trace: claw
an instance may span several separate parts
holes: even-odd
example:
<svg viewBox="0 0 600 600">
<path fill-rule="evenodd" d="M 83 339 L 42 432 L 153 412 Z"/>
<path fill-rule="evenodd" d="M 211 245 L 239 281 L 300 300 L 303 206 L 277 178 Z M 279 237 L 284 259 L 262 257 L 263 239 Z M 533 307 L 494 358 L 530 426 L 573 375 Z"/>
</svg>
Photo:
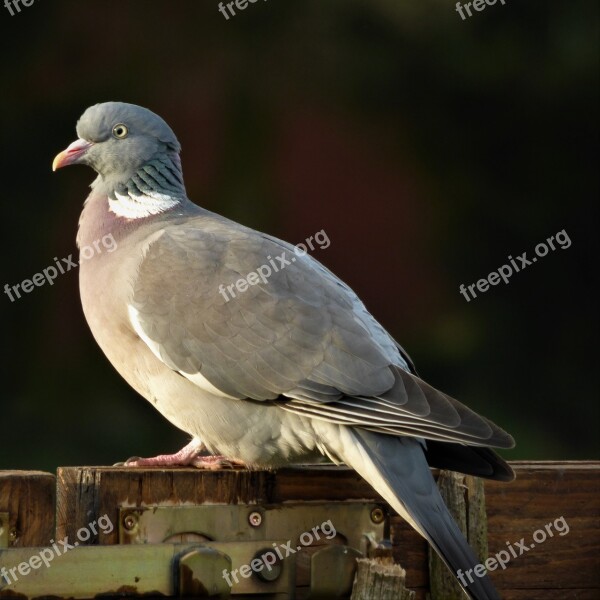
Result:
<svg viewBox="0 0 600 600">
<path fill-rule="evenodd" d="M 113 466 L 136 467 L 154 466 L 159 467 L 192 466 L 201 469 L 217 470 L 223 468 L 245 468 L 246 464 L 242 461 L 221 456 L 203 456 L 200 454 L 206 450 L 203 443 L 198 440 L 194 440 L 178 452 L 171 455 L 160 455 L 155 457 L 147 458 L 133 457 L 124 462 L 117 463 Z"/>
</svg>

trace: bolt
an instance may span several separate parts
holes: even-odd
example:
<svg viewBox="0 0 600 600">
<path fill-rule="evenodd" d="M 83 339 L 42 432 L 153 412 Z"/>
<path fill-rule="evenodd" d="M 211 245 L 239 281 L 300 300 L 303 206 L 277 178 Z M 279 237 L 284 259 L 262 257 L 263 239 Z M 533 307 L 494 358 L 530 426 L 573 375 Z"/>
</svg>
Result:
<svg viewBox="0 0 600 600">
<path fill-rule="evenodd" d="M 272 548 L 264 548 L 255 554 L 251 563 L 254 563 L 255 560 L 259 560 L 265 568 L 261 567 L 261 570 L 254 571 L 253 575 L 261 581 L 267 583 L 275 581 L 281 576 L 283 567 L 280 559 L 275 557 L 275 562 L 265 561 L 265 556 L 268 554 L 274 555 Z"/>
<path fill-rule="evenodd" d="M 254 527 L 258 527 L 261 525 L 262 521 L 262 516 L 260 512 L 254 511 L 252 512 L 251 512 L 248 518 L 249 524 Z"/>
<path fill-rule="evenodd" d="M 385 514 L 383 510 L 379 507 L 375 507 L 370 513 L 371 519 L 375 524 L 379 524 L 383 522 L 385 518 Z"/>
<path fill-rule="evenodd" d="M 138 522 L 138 518 L 136 514 L 134 513 L 127 513 L 123 519 L 123 522 L 125 529 L 130 531 L 134 529 L 136 526 Z"/>
</svg>

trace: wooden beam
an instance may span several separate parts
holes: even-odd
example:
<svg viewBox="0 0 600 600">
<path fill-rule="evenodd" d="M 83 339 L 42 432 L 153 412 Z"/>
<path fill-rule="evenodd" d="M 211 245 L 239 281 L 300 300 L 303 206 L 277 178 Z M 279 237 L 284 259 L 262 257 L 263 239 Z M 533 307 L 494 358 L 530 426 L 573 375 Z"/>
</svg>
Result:
<svg viewBox="0 0 600 600">
<path fill-rule="evenodd" d="M 106 513 L 116 525 L 119 506 L 165 505 L 215 503 L 275 503 L 293 501 L 365 499 L 385 503 L 358 475 L 349 469 L 326 466 L 313 466 L 269 472 L 228 471 L 200 472 L 193 469 L 131 469 L 119 467 L 65 467 L 58 470 L 57 493 L 57 530 L 53 530 L 53 476 L 45 473 L 0 472 L 0 510 L 11 513 L 10 528 L 15 530 L 14 546 L 45 545 L 53 538 L 74 537 L 78 529 Z M 513 551 L 518 554 L 489 574 L 505 599 L 512 600 L 541 597 L 594 599 L 600 596 L 600 462 L 532 462 L 512 462 L 518 477 L 514 483 L 485 482 L 489 556 Z M 394 558 L 406 571 L 406 587 L 416 591 L 417 599 L 423 598 L 429 583 L 427 567 L 427 543 L 398 517 L 392 514 L 390 534 Z M 108 545 L 117 543 L 117 532 L 94 535 L 89 542 Z M 530 546 L 525 552 L 520 549 L 521 543 Z"/>
</svg>

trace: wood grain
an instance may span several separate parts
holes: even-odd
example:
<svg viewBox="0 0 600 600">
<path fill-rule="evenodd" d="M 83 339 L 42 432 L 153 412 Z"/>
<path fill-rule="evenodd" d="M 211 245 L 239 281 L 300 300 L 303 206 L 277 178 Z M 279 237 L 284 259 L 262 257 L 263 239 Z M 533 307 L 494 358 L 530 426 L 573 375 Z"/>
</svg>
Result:
<svg viewBox="0 0 600 600">
<path fill-rule="evenodd" d="M 54 536 L 55 492 L 55 478 L 52 474 L 36 471 L 0 471 L 0 512 L 9 512 L 9 522 L 8 527 L 13 533 L 9 542 L 9 547 L 22 547 L 47 545 Z"/>
</svg>

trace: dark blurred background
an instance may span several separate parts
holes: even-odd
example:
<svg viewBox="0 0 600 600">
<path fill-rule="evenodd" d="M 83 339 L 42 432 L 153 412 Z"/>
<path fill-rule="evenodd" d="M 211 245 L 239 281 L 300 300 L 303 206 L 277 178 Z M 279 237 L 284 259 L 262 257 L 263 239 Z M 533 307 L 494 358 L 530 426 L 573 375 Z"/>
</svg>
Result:
<svg viewBox="0 0 600 600">
<path fill-rule="evenodd" d="M 450 0 L 348 0 L 258 1 L 226 21 L 214 0 L 86 0 L 37 1 L 13 16 L 1 4 L 2 234 L 0 238 L 0 286 L 18 283 L 74 252 L 78 216 L 94 174 L 81 166 L 51 174 L 52 157 L 75 139 L 75 123 L 85 108 L 100 101 L 119 100 L 141 104 L 163 116 L 179 136 L 188 194 L 197 204 L 295 243 L 324 228 L 332 245 L 313 254 L 355 289 L 373 313 L 408 350 L 425 379 L 498 422 L 516 436 L 517 449 L 503 454 L 510 459 L 582 459 L 599 457 L 597 273 L 598 189 L 598 3 L 582 0 L 499 2 L 463 21 Z M 189 440 L 127 386 L 97 348 L 82 315 L 75 269 L 14 302 L 0 293 L 1 335 L 0 468 L 54 469 L 59 465 L 111 464 L 132 456 L 176 451 Z M 458 286 L 472 284 L 503 264 L 564 229 L 573 242 L 467 303 Z"/>
</svg>

